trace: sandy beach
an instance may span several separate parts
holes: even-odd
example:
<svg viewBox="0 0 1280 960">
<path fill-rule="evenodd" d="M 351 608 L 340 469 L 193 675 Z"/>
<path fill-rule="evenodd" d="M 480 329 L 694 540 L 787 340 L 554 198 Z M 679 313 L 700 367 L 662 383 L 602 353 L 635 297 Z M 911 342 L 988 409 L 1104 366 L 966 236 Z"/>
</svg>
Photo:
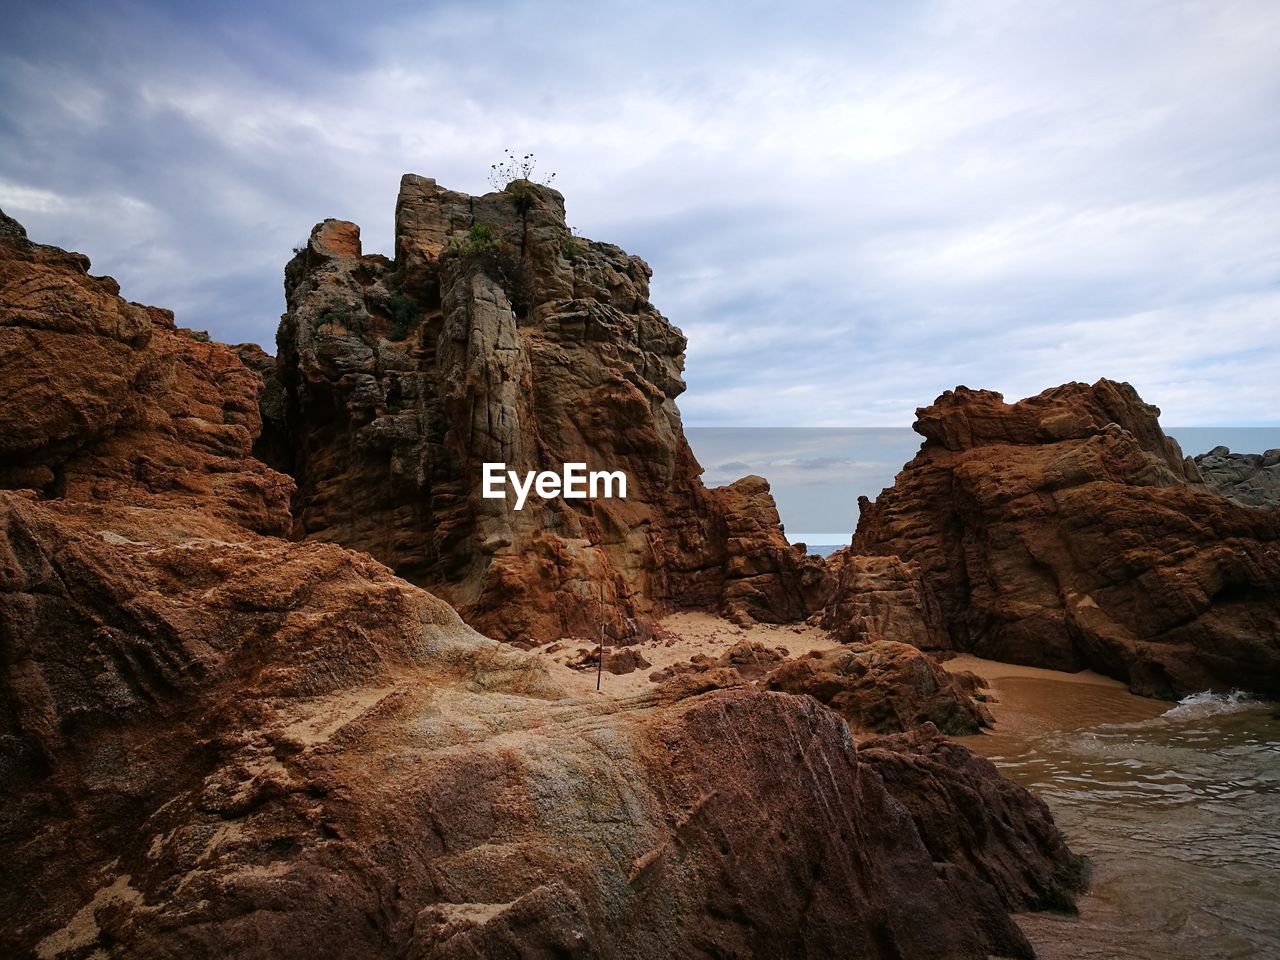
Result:
<svg viewBox="0 0 1280 960">
<path fill-rule="evenodd" d="M 988 752 L 983 742 L 1052 729 L 1076 728 L 1104 719 L 1119 723 L 1159 716 L 1169 704 L 1132 695 L 1121 682 L 1088 670 L 1072 673 L 1006 663 L 960 654 L 942 662 L 949 672 L 971 671 L 987 681 L 987 705 L 996 721 L 996 727 L 980 736 L 961 738 L 978 752 Z M 620 676 L 604 671 L 599 692 L 596 688 L 596 669 L 574 669 L 567 665 L 590 647 L 580 640 L 567 640 L 531 651 L 544 661 L 553 678 L 567 689 L 579 695 L 615 697 L 636 694 L 651 687 L 650 674 L 699 655 L 715 657 L 743 640 L 784 648 L 791 657 L 840 646 L 821 629 L 803 624 L 779 625 L 758 623 L 745 628 L 708 612 L 682 612 L 662 619 L 663 638 L 629 648 L 651 664 Z"/>
<path fill-rule="evenodd" d="M 554 679 L 571 691 L 585 695 L 622 696 L 638 693 L 653 686 L 649 678 L 652 673 L 700 654 L 715 657 L 742 640 L 761 642 L 769 647 L 784 647 L 790 657 L 800 656 L 814 650 L 838 647 L 822 629 L 802 624 L 778 625 L 757 623 L 746 629 L 713 614 L 700 612 L 683 612 L 668 616 L 659 623 L 666 637 L 631 647 L 652 665 L 621 675 L 610 674 L 606 669 L 601 678 L 601 690 L 596 692 L 596 669 L 573 669 L 565 664 L 589 646 L 580 640 L 567 640 L 531 651 L 543 659 Z"/>
<path fill-rule="evenodd" d="M 961 738 L 968 746 L 984 754 L 999 748 L 1001 740 L 1056 730 L 1078 729 L 1099 722 L 1119 723 L 1150 719 L 1170 708 L 1167 702 L 1131 694 L 1124 683 L 1089 670 L 1072 673 L 987 660 L 964 653 L 944 661 L 943 667 L 952 672 L 971 671 L 987 681 L 989 685 L 983 692 L 996 723 L 994 728 L 976 737 Z"/>
</svg>

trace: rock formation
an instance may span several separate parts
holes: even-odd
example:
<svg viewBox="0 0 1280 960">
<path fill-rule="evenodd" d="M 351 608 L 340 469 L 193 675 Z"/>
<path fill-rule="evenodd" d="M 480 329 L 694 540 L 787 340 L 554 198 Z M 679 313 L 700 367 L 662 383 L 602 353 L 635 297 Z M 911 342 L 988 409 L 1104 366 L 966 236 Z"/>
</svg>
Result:
<svg viewBox="0 0 1280 960">
<path fill-rule="evenodd" d="M 365 550 L 404 576 L 452 601 L 469 623 L 491 636 L 524 644 L 572 636 L 592 638 L 603 615 L 613 642 L 647 637 L 654 616 L 672 608 L 724 609 L 733 616 L 785 621 L 807 616 L 822 590 L 822 566 L 786 544 L 766 482 L 752 477 L 720 490 L 707 490 L 685 439 L 675 401 L 682 389 L 684 337 L 648 300 L 649 266 L 615 246 L 576 237 L 566 225 L 561 194 L 523 180 L 480 198 L 445 190 L 430 179 L 409 175 L 402 182 L 396 209 L 396 259 L 363 254 L 357 226 L 332 220 L 320 224 L 286 270 L 287 312 L 280 323 L 277 379 L 284 403 L 266 386 L 266 436 L 289 438 L 291 449 L 282 453 L 266 442 L 259 451 L 297 479 L 295 535 Z M 627 499 L 531 499 L 519 512 L 512 501 L 482 498 L 481 469 L 490 461 L 522 474 L 578 461 L 591 470 L 622 470 L 628 478 Z"/>
<path fill-rule="evenodd" d="M 759 642 L 742 640 L 717 657 L 699 654 L 690 660 L 652 673 L 650 679 L 662 683 L 675 678 L 695 677 L 698 688 L 733 687 L 750 682 L 763 689 L 812 697 L 844 717 L 856 733 L 891 733 L 908 731 L 929 723 L 951 735 L 973 735 L 992 723 L 991 715 L 931 657 L 907 644 L 884 641 L 857 643 L 839 649 L 814 651 L 793 659 L 784 647 L 770 648 Z"/>
<path fill-rule="evenodd" d="M 939 735 L 937 729 L 925 728 L 864 741 L 859 756 L 878 770 L 886 787 L 908 810 L 936 861 L 964 866 L 999 890 L 1002 900 L 1022 910 L 1052 909 L 1074 913 L 1074 894 L 1084 888 L 1089 863 L 1067 850 L 1046 804 L 999 775 L 992 762 Z M 920 791 L 919 784 L 928 782 L 932 789 Z M 951 815 L 952 810 L 962 811 L 959 817 Z"/>
<path fill-rule="evenodd" d="M 1280 449 L 1269 450 L 1262 454 L 1248 454 L 1232 453 L 1226 446 L 1219 446 L 1208 452 L 1194 457 L 1194 463 L 1205 484 L 1214 490 L 1245 506 L 1275 509 L 1280 506 Z"/>
<path fill-rule="evenodd" d="M 5 391 L 0 410 L 0 487 L 25 487 L 68 499 L 188 505 L 262 533 L 287 533 L 292 480 L 246 458 L 260 430 L 256 379 L 226 348 L 175 327 L 171 312 L 124 301 L 112 278 L 88 276 L 89 258 L 29 241 L 17 222 L 0 214 L 0 381 Z"/>
<path fill-rule="evenodd" d="M 269 535 L 286 531 L 289 481 L 254 458 L 257 384 L 233 351 L 176 329 L 167 314 L 120 301 L 110 279 L 89 277 L 85 258 L 28 243 L 15 223 L 0 215 L 0 396 L 5 462 L 0 488 L 0 955 L 44 957 L 614 957 L 729 956 L 923 958 L 1031 957 L 1031 949 L 1006 912 L 1031 900 L 1008 867 L 1015 855 L 1035 861 L 1034 876 L 1067 875 L 1072 859 L 1056 832 L 1018 833 L 1018 807 L 1035 814 L 1036 800 L 959 752 L 916 764 L 885 759 L 937 753 L 897 741 L 863 758 L 844 721 L 809 698 L 742 688 L 699 692 L 669 688 L 620 700 L 567 698 L 533 657 L 476 634 L 446 605 L 361 552 Z M 979 853 L 940 842 L 971 828 L 975 812 L 955 806 L 995 789 L 1013 826 L 984 835 Z M 360 529 L 330 488 L 304 472 L 312 492 L 302 516 Z M 300 454 L 347 463 L 315 430 Z M 349 369 L 340 406 L 372 384 L 360 369 Z M 319 379 L 311 392 L 292 384 L 288 403 L 324 398 Z M 327 228 L 313 248 L 335 250 L 342 232 Z M 501 517 L 464 520 L 502 536 Z M 692 590 L 702 574 L 690 567 L 673 578 Z M 951 824 L 916 822 L 917 809 Z M 364 438 L 375 446 L 394 420 Z M 317 354 L 339 362 L 320 337 Z"/>
<path fill-rule="evenodd" d="M 899 558 L 919 571 L 955 647 L 998 660 L 1069 670 L 1088 667 L 1127 681 L 1135 692 L 1168 697 L 1205 689 L 1245 688 L 1268 696 L 1280 695 L 1280 514 L 1241 507 L 1204 488 L 1195 469 L 1159 427 L 1157 409 L 1142 402 L 1130 385 L 1103 380 L 1091 386 L 1076 382 L 1009 405 L 997 393 L 958 388 L 917 412 L 916 430 L 926 438 L 918 454 L 873 504 L 864 501 L 851 553 Z M 857 602 L 837 595 L 832 604 Z"/>
</svg>

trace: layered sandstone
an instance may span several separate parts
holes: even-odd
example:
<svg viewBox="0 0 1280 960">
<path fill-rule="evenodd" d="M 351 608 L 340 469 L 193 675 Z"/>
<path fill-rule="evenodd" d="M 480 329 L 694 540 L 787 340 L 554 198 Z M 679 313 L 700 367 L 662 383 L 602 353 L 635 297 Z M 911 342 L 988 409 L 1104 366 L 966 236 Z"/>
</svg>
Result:
<svg viewBox="0 0 1280 960">
<path fill-rule="evenodd" d="M 701 692 L 668 688 L 621 700 L 568 698 L 532 657 L 473 632 L 450 607 L 361 552 L 262 534 L 285 531 L 288 481 L 252 457 L 258 384 L 232 351 L 175 329 L 167 315 L 120 301 L 110 280 L 88 277 L 85 259 L 28 243 L 11 221 L 0 217 L 0 410 L 5 418 L 5 468 L 0 506 L 0 954 L 45 957 L 628 957 L 713 956 L 977 958 L 1032 955 L 1006 911 L 1029 897 L 993 865 L 1030 857 L 1040 874 L 1068 873 L 1073 859 L 1056 833 L 1028 835 L 990 828 L 979 859 L 936 842 L 948 828 L 916 820 L 912 803 L 962 830 L 966 790 L 999 790 L 1029 810 L 1035 798 L 957 755 L 887 776 L 896 743 L 863 757 L 842 720 L 810 698 L 743 688 Z M 932 754 L 907 743 L 904 756 Z"/>
<path fill-rule="evenodd" d="M 783 621 L 806 616 L 821 588 L 821 566 L 787 546 L 767 484 L 757 477 L 711 492 L 685 440 L 675 399 L 682 391 L 684 337 L 648 300 L 649 266 L 613 245 L 577 238 L 566 224 L 561 194 L 523 180 L 480 198 L 445 190 L 428 178 L 405 176 L 397 203 L 395 259 L 363 254 L 357 226 L 333 220 L 320 224 L 286 270 L 287 312 L 280 323 L 277 379 L 285 400 L 266 415 L 269 435 L 290 438 L 287 452 L 266 454 L 297 478 L 296 535 L 366 550 L 410 580 L 449 598 L 471 624 L 490 635 L 524 644 L 568 636 L 593 637 L 602 618 L 614 642 L 648 637 L 654 616 L 674 608 L 724 609 L 733 616 Z M 622 470 L 628 478 L 627 499 L 538 499 L 517 512 L 513 501 L 482 498 L 481 468 L 490 461 L 521 474 L 584 462 L 589 470 Z"/>
<path fill-rule="evenodd" d="M 954 647 L 993 659 L 1068 670 L 1086 667 L 1126 680 L 1136 692 L 1169 697 L 1200 690 L 1239 687 L 1274 696 L 1280 693 L 1280 514 L 1244 508 L 1210 491 L 1158 424 L 1158 409 L 1142 402 L 1130 385 L 1103 380 L 1091 386 L 1076 382 L 1009 405 L 997 393 L 958 388 L 917 412 L 916 430 L 926 438 L 918 454 L 874 503 L 863 502 L 852 553 L 897 558 L 919 571 Z"/>
</svg>

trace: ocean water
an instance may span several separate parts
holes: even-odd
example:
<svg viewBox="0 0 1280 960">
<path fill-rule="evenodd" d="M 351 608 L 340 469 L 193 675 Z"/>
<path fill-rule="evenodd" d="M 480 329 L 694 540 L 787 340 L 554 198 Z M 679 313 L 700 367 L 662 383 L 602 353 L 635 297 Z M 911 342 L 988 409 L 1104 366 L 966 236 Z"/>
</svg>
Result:
<svg viewBox="0 0 1280 960">
<path fill-rule="evenodd" d="M 806 551 L 808 555 L 817 556 L 825 558 L 840 549 L 848 545 L 848 542 L 841 544 L 806 544 Z"/>
<path fill-rule="evenodd" d="M 1220 958 L 1280 959 L 1280 715 L 1275 704 L 1254 702 L 1244 695 L 1196 694 L 1173 706 L 1133 697 L 1120 689 L 1030 678 L 999 681 L 1004 699 L 1036 704 L 1037 715 L 1028 723 L 964 742 L 990 757 L 1006 775 L 1043 796 L 1075 849 L 1094 860 L 1092 882 L 1078 918 L 1027 915 L 1019 919 L 1043 960 L 1067 958 L 1138 958 L 1142 960 L 1216 960 Z"/>
</svg>

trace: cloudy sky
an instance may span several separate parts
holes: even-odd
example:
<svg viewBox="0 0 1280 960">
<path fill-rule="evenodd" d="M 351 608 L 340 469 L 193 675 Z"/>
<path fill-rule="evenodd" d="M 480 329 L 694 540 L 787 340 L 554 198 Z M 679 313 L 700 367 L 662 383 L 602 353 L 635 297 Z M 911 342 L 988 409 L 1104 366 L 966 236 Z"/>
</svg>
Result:
<svg viewBox="0 0 1280 960">
<path fill-rule="evenodd" d="M 132 298 L 175 308 L 181 322 L 228 341 L 274 342 L 284 262 L 315 221 L 332 215 L 361 223 L 367 250 L 389 251 L 398 176 L 417 171 L 453 188 L 480 193 L 504 148 L 531 151 L 567 197 L 570 222 L 587 236 L 615 241 L 654 265 L 654 300 L 689 336 L 685 422 L 709 426 L 907 426 L 914 408 L 960 382 L 1020 397 L 1068 380 L 1128 379 L 1175 424 L 1280 424 L 1280 5 L 1275 0 L 811 3 L 362 4 L 3 3 L 0 43 L 0 204 L 38 239 L 83 251 Z"/>
</svg>

